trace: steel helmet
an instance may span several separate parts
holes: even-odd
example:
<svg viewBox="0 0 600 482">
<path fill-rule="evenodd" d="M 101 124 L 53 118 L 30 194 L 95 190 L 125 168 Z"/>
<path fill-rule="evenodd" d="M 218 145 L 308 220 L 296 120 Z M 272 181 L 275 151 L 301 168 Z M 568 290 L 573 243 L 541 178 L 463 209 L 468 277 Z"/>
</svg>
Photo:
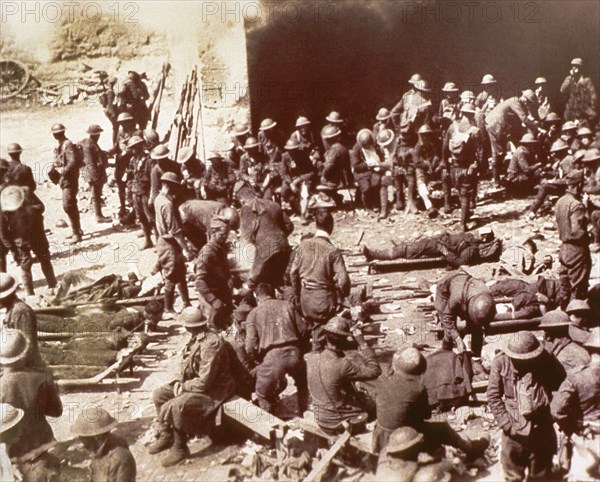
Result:
<svg viewBox="0 0 600 482">
<path fill-rule="evenodd" d="M 391 144 L 394 140 L 395 136 L 394 137 L 394 132 L 390 129 L 383 129 L 378 132 L 377 138 L 377 142 L 380 146 L 385 147 Z"/>
<path fill-rule="evenodd" d="M 583 158 L 583 162 L 586 163 L 595 162 L 599 160 L 600 160 L 600 150 L 597 148 L 589 148 L 585 153 Z"/>
<path fill-rule="evenodd" d="M 490 291 L 486 293 L 482 293 L 472 298 L 468 301 L 468 314 L 471 322 L 475 324 L 484 326 L 489 324 L 493 319 L 496 314 L 496 308 L 494 299 Z"/>
<path fill-rule="evenodd" d="M 167 172 L 161 175 L 160 181 L 164 183 L 170 183 L 176 185 L 180 185 L 181 181 L 178 175 L 172 172 Z"/>
<path fill-rule="evenodd" d="M 566 121 L 563 125 L 561 130 L 564 132 L 577 129 L 577 125 L 572 121 Z"/>
<path fill-rule="evenodd" d="M 414 84 L 414 86 L 418 91 L 425 92 L 431 92 L 431 88 L 429 86 L 428 82 L 425 80 L 420 80 Z"/>
<path fill-rule="evenodd" d="M 153 144 L 159 144 L 160 141 L 158 133 L 155 130 L 151 129 L 147 129 L 143 131 L 143 136 L 146 142 Z"/>
<path fill-rule="evenodd" d="M 227 221 L 230 229 L 236 231 L 239 229 L 240 223 L 240 218 L 238 213 L 235 209 L 230 207 L 226 207 L 219 213 L 219 217 Z"/>
<path fill-rule="evenodd" d="M 389 119 L 391 115 L 390 111 L 387 108 L 383 107 L 378 110 L 378 112 L 376 116 L 376 120 L 380 121 L 384 121 Z"/>
<path fill-rule="evenodd" d="M 416 73 L 412 75 L 408 81 L 409 84 L 413 85 L 417 82 L 422 80 L 422 78 L 420 74 Z"/>
<path fill-rule="evenodd" d="M 7 152 L 10 154 L 17 153 L 21 153 L 23 150 L 19 143 L 11 143 L 8 147 Z"/>
<path fill-rule="evenodd" d="M 538 85 L 542 84 L 546 84 L 547 83 L 547 79 L 544 77 L 539 77 L 535 79 L 534 84 Z"/>
<path fill-rule="evenodd" d="M 326 118 L 326 120 L 332 123 L 343 123 L 344 121 L 341 115 L 341 114 L 336 111 L 332 111 Z"/>
<path fill-rule="evenodd" d="M 326 139 L 330 139 L 338 136 L 341 134 L 341 130 L 336 126 L 326 126 L 323 131 L 322 136 Z"/>
<path fill-rule="evenodd" d="M 580 67 L 583 66 L 583 62 L 581 58 L 575 58 L 571 60 L 571 65 L 578 66 Z"/>
<path fill-rule="evenodd" d="M 511 358 L 521 360 L 533 359 L 541 355 L 544 350 L 544 348 L 532 332 L 526 331 L 522 331 L 512 334 L 510 338 L 503 351 Z"/>
<path fill-rule="evenodd" d="M 30 341 L 21 330 L 15 329 L 3 330 L 2 336 L 0 338 L 0 365 L 5 366 L 13 365 L 27 357 L 30 347 Z"/>
<path fill-rule="evenodd" d="M 527 89 L 522 92 L 522 98 L 531 103 L 534 103 L 538 101 L 538 100 L 534 92 L 530 89 Z"/>
<path fill-rule="evenodd" d="M 143 144 L 144 142 L 143 138 L 137 135 L 133 135 L 129 140 L 127 144 L 127 147 L 128 149 L 133 147 L 134 146 L 139 144 Z"/>
<path fill-rule="evenodd" d="M 418 134 L 422 135 L 429 134 L 434 132 L 432 128 L 427 124 L 423 124 L 418 130 Z"/>
<path fill-rule="evenodd" d="M 423 434 L 416 431 L 413 427 L 407 426 L 399 427 L 391 433 L 386 450 L 388 454 L 391 454 L 403 452 L 419 444 L 424 439 Z"/>
<path fill-rule="evenodd" d="M 484 85 L 495 84 L 496 82 L 496 80 L 493 75 L 489 74 L 485 74 L 482 79 L 481 84 Z"/>
<path fill-rule="evenodd" d="M 563 140 L 559 138 L 552 145 L 550 149 L 550 153 L 559 152 L 565 150 L 569 148 L 568 144 L 563 141 Z"/>
<path fill-rule="evenodd" d="M 261 122 L 259 130 L 263 131 L 268 130 L 274 128 L 277 124 L 274 120 L 270 118 L 266 118 Z"/>
<path fill-rule="evenodd" d="M 374 139 L 373 138 L 373 133 L 368 129 L 361 129 L 357 134 L 357 142 L 363 146 L 363 147 L 368 145 L 369 143 L 373 143 Z"/>
<path fill-rule="evenodd" d="M 584 126 L 584 127 L 579 128 L 577 132 L 577 136 L 583 137 L 584 136 L 589 136 L 593 135 L 593 133 L 589 128 Z"/>
<path fill-rule="evenodd" d="M 546 117 L 544 120 L 548 123 L 553 122 L 559 122 L 562 120 L 560 116 L 559 116 L 554 112 L 550 112 Z"/>
<path fill-rule="evenodd" d="M 201 327 L 206 325 L 208 321 L 203 311 L 197 307 L 189 306 L 184 308 L 177 318 L 177 321 L 181 322 L 182 325 L 187 328 L 196 328 Z"/>
<path fill-rule="evenodd" d="M 117 123 L 121 123 L 134 120 L 131 114 L 127 112 L 123 112 L 119 114 L 117 118 Z"/>
<path fill-rule="evenodd" d="M 296 120 L 295 127 L 297 127 L 297 128 L 310 125 L 311 123 L 309 119 L 303 116 L 301 116 Z"/>
<path fill-rule="evenodd" d="M 81 412 L 80 413 L 71 427 L 71 432 L 78 437 L 92 437 L 107 433 L 114 429 L 117 425 L 117 421 L 104 409 L 99 406 L 95 406 L 96 412 L 92 414 L 90 414 L 89 408 Z"/>
<path fill-rule="evenodd" d="M 453 82 L 446 82 L 442 89 L 443 92 L 458 92 L 459 89 L 458 89 L 457 85 Z"/>
<path fill-rule="evenodd" d="M 286 150 L 296 150 L 299 148 L 299 144 L 294 138 L 289 138 L 284 147 L 285 149 Z"/>
<path fill-rule="evenodd" d="M 2 190 L 2 192 L 0 195 L 0 206 L 3 212 L 13 212 L 18 210 L 23 204 L 25 200 L 25 195 L 22 188 L 18 186 L 11 185 Z"/>
<path fill-rule="evenodd" d="M 393 355 L 392 364 L 394 371 L 412 375 L 419 375 L 425 372 L 426 366 L 427 365 L 426 360 L 422 353 L 417 348 L 411 347 L 407 347 L 399 350 Z"/>
<path fill-rule="evenodd" d="M 474 102 L 476 98 L 473 92 L 466 90 L 468 91 L 463 91 L 460 95 L 461 100 L 464 102 Z"/>
<path fill-rule="evenodd" d="M 99 134 L 103 132 L 103 130 L 100 126 L 96 124 L 92 124 L 87 128 L 86 133 L 90 135 L 95 135 Z"/>
<path fill-rule="evenodd" d="M 466 103 L 464 103 L 461 107 L 461 112 L 466 113 L 470 113 L 475 114 L 476 112 L 475 106 L 472 103 L 468 102 Z"/>
<path fill-rule="evenodd" d="M 24 415 L 24 410 L 16 407 L 8 403 L 0 403 L 0 434 L 5 432 L 9 430 L 18 424 L 22 419 Z"/>
<path fill-rule="evenodd" d="M 152 150 L 151 154 L 151 158 L 156 160 L 167 159 L 169 156 L 170 152 L 169 148 L 165 145 L 162 144 L 157 146 Z"/>
<path fill-rule="evenodd" d="M 328 333 L 343 337 L 347 337 L 351 336 L 350 328 L 352 323 L 349 319 L 338 316 L 332 318 L 325 324 L 323 329 Z"/>
<path fill-rule="evenodd" d="M 259 143 L 257 139 L 253 137 L 248 137 L 245 141 L 244 145 L 244 149 L 247 149 L 259 147 Z"/>
<path fill-rule="evenodd" d="M 247 124 L 236 124 L 234 127 L 234 135 L 236 136 L 240 136 L 248 134 L 250 134 L 250 130 Z"/>
<path fill-rule="evenodd" d="M 183 146 L 179 151 L 177 157 L 177 163 L 179 164 L 183 164 L 187 162 L 193 157 L 194 153 L 194 148 L 191 146 Z"/>
<path fill-rule="evenodd" d="M 51 130 L 52 133 L 56 133 L 65 132 L 66 130 L 65 126 L 63 124 L 59 123 L 56 123 L 52 125 Z"/>
<path fill-rule="evenodd" d="M 534 135 L 530 133 L 525 133 L 520 140 L 520 143 L 523 144 L 534 144 L 538 142 Z"/>
<path fill-rule="evenodd" d="M 225 158 L 219 153 L 215 151 L 212 151 L 208 153 L 206 159 L 211 161 L 214 160 L 221 160 Z"/>
<path fill-rule="evenodd" d="M 4 273 L 0 272 L 0 299 L 4 299 L 17 291 L 18 285 L 14 277 L 8 273 Z"/>
</svg>

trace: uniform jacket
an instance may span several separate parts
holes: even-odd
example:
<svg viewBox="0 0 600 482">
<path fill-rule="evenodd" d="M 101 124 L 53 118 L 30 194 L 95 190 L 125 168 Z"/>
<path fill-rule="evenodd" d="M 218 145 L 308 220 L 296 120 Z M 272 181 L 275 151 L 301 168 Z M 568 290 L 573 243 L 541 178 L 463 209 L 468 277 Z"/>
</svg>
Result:
<svg viewBox="0 0 600 482">
<path fill-rule="evenodd" d="M 283 212 L 280 207 L 276 202 L 263 199 L 255 198 L 242 207 L 240 214 L 241 235 L 243 240 L 256 246 L 256 259 L 268 259 L 276 253 L 290 249 L 287 238 L 294 228 L 293 224 Z"/>
<path fill-rule="evenodd" d="M 594 364 L 573 370 L 563 382 L 555 394 L 551 404 L 552 415 L 563 431 L 568 434 L 580 432 L 585 421 L 600 421 L 600 364 Z"/>
<path fill-rule="evenodd" d="M 472 392 L 471 382 L 469 374 L 463 361 L 465 354 L 458 355 L 450 350 L 438 350 L 427 356 L 427 368 L 423 378 L 423 383 L 426 387 L 429 405 L 434 406 L 441 402 L 457 402 L 467 398 Z"/>
<path fill-rule="evenodd" d="M 497 354 L 493 361 L 489 377 L 487 393 L 488 403 L 496 421 L 501 429 L 512 434 L 528 435 L 531 428 L 531 423 L 550 423 L 548 419 L 552 392 L 558 389 L 565 377 L 565 371 L 555 357 L 544 351 L 535 361 L 535 365 L 529 375 L 519 375 L 516 371 L 510 358 L 504 353 Z M 534 390 L 536 394 L 534 406 L 529 406 L 519 394 L 523 393 L 520 383 L 525 383 Z"/>
<path fill-rule="evenodd" d="M 537 127 L 535 123 L 528 118 L 529 112 L 526 106 L 520 101 L 518 97 L 512 97 L 501 102 L 487 114 L 485 121 L 487 130 L 497 136 L 507 135 L 512 132 L 523 132 L 521 124 L 525 124 L 532 131 L 537 132 Z"/>
<path fill-rule="evenodd" d="M 269 174 L 271 174 L 271 165 L 268 156 L 259 151 L 253 158 L 248 152 L 242 155 L 240 162 L 240 168 L 238 172 L 238 179 L 249 184 L 250 186 L 260 188 L 263 184 Z"/>
<path fill-rule="evenodd" d="M 571 75 L 568 75 L 561 86 L 561 92 L 567 99 L 564 115 L 565 120 L 570 120 L 583 119 L 591 121 L 596 117 L 597 99 L 596 91 L 592 81 L 589 77 L 585 77 L 581 76 L 578 80 L 574 79 Z"/>
<path fill-rule="evenodd" d="M 185 225 L 192 227 L 192 229 L 197 230 L 209 236 L 210 236 L 210 223 L 213 217 L 223 210 L 226 206 L 225 204 L 217 201 L 193 200 L 187 200 L 179 206 L 179 211 L 181 215 L 181 220 L 185 219 Z"/>
<path fill-rule="evenodd" d="M 175 283 L 181 281 L 185 282 L 186 278 L 186 271 L 185 258 L 183 255 L 181 248 L 175 239 L 171 238 L 167 239 L 163 237 L 159 237 L 156 244 L 157 260 L 156 266 L 154 271 L 158 273 L 159 269 L 164 279 L 170 280 Z"/>
<path fill-rule="evenodd" d="M 127 444 L 124 440 L 110 433 L 105 441 L 93 455 L 90 466 L 91 478 L 91 482 L 134 482 L 136 479 L 136 464 Z"/>
<path fill-rule="evenodd" d="M 160 192 L 154 201 L 155 215 L 156 229 L 159 236 L 163 236 L 169 234 L 174 237 L 182 236 L 182 228 L 178 210 L 176 208 L 172 196 Z"/>
<path fill-rule="evenodd" d="M 228 192 L 233 186 L 235 182 L 235 174 L 231 167 L 231 163 L 223 160 L 218 167 L 214 165 L 209 165 L 203 179 L 203 185 L 205 189 L 217 192 L 220 196 L 226 196 Z"/>
<path fill-rule="evenodd" d="M 572 194 L 568 192 L 558 200 L 555 206 L 555 213 L 558 229 L 559 237 L 562 242 L 572 244 L 583 246 L 587 245 L 589 241 L 587 232 L 588 220 L 583 203 Z"/>
<path fill-rule="evenodd" d="M 145 152 L 139 156 L 133 156 L 130 160 L 129 172 L 131 172 L 131 186 L 132 194 L 137 195 L 144 195 L 149 196 L 151 188 L 151 174 L 153 161 L 148 154 Z"/>
<path fill-rule="evenodd" d="M 357 142 L 353 147 L 350 153 L 352 168 L 355 178 L 356 178 L 364 174 L 369 174 L 374 167 L 378 167 L 384 171 L 380 174 L 385 174 L 385 169 L 390 169 L 392 165 L 386 165 L 382 163 L 382 157 L 379 148 L 373 145 L 372 150 L 379 162 L 376 166 L 371 166 L 367 163 L 367 159 L 361 144 Z"/>
<path fill-rule="evenodd" d="M 347 148 L 337 141 L 328 148 L 324 155 L 325 162 L 323 167 L 322 178 L 322 183 L 337 187 L 341 185 L 346 186 L 352 186 L 353 182 L 353 177 L 351 169 L 350 155 Z"/>
<path fill-rule="evenodd" d="M 39 352 L 36 314 L 28 304 L 17 298 L 12 308 L 8 310 L 3 318 L 3 326 L 12 329 L 17 329 L 23 332 L 30 342 L 30 346 L 27 360 L 27 366 L 32 368 L 39 367 L 46 367 Z"/>
<path fill-rule="evenodd" d="M 590 363 L 590 356 L 586 349 L 578 345 L 565 336 L 566 337 L 558 337 L 551 342 L 545 342 L 544 345 L 545 349 L 551 354 L 555 356 L 564 368 L 567 374 L 586 366 Z"/>
<path fill-rule="evenodd" d="M 481 154 L 480 130 L 465 117 L 452 122 L 445 135 L 442 150 L 442 158 L 450 165 L 466 168 L 477 161 Z"/>
<path fill-rule="evenodd" d="M 161 178 L 164 173 L 168 172 L 172 172 L 181 177 L 181 170 L 179 165 L 173 161 L 169 160 L 163 160 L 159 161 L 151 160 L 150 165 L 150 202 L 153 204 L 161 189 Z"/>
<path fill-rule="evenodd" d="M 36 183 L 31 168 L 21 162 L 10 160 L 8 162 L 8 168 L 4 178 L 7 185 L 13 185 L 17 186 L 28 187 L 32 193 L 36 188 Z"/>
<path fill-rule="evenodd" d="M 308 156 L 307 152 L 298 150 L 298 155 L 294 156 L 287 152 L 282 155 L 282 177 L 283 181 L 289 184 L 299 180 L 310 181 L 314 180 L 316 173 L 316 169 Z"/>
<path fill-rule="evenodd" d="M 507 181 L 515 183 L 519 183 L 535 181 L 539 177 L 537 174 L 537 170 L 533 168 L 535 161 L 534 153 L 527 146 L 520 145 L 513 154 L 508 167 L 507 174 Z"/>
<path fill-rule="evenodd" d="M 308 135 L 304 136 L 298 129 L 291 134 L 290 139 L 295 140 L 299 145 L 299 150 L 307 156 L 315 155 L 319 153 L 319 148 L 314 138 L 312 131 L 309 131 Z"/>
<path fill-rule="evenodd" d="M 262 301 L 249 313 L 245 324 L 246 328 L 245 348 L 247 353 L 255 359 L 264 355 L 269 349 L 285 345 L 298 343 L 305 330 L 301 319 L 291 304 L 287 301 L 268 299 Z"/>
<path fill-rule="evenodd" d="M 106 154 L 95 141 L 88 137 L 81 141 L 80 145 L 82 146 L 85 166 L 83 172 L 84 178 L 89 184 L 100 183 L 104 183 L 106 180 L 106 176 L 107 158 Z"/>
<path fill-rule="evenodd" d="M 59 185 L 60 185 L 61 189 L 72 187 L 77 188 L 80 168 L 75 151 L 76 147 L 69 139 L 64 139 L 54 150 L 55 161 L 54 166 L 57 168 L 61 169 L 61 177 Z"/>
<path fill-rule="evenodd" d="M 222 245 L 213 240 L 210 240 L 201 250 L 195 262 L 195 279 L 197 292 L 205 298 L 207 302 L 211 303 L 216 299 L 223 301 L 229 300 L 231 296 L 229 285 L 230 276 L 229 265 L 227 258 L 227 250 L 225 245 Z"/>
<path fill-rule="evenodd" d="M 58 391 L 51 374 L 46 369 L 30 368 L 3 367 L 0 377 L 0 401 L 21 409 L 25 412 L 20 424 L 23 428 L 19 438 L 11 445 L 9 456 L 14 457 L 20 457 L 30 451 L 55 440 L 52 429 L 46 418 L 47 416 L 58 417 L 62 415 L 63 408 Z"/>
<path fill-rule="evenodd" d="M 235 391 L 235 382 L 231 373 L 228 349 L 224 341 L 217 333 L 205 332 L 191 339 L 185 347 L 179 379 L 183 387 L 183 392 L 201 393 L 219 403 L 225 402 Z"/>
<path fill-rule="evenodd" d="M 343 421 L 364 411 L 353 396 L 354 388 L 351 383 L 355 381 L 376 379 L 381 373 L 381 369 L 371 348 L 366 348 L 360 351 L 364 362 L 352 361 L 342 352 L 335 351 L 326 347 L 322 352 L 306 354 L 308 387 L 313 401 L 313 409 L 317 423 L 321 426 L 334 429 Z"/>
</svg>

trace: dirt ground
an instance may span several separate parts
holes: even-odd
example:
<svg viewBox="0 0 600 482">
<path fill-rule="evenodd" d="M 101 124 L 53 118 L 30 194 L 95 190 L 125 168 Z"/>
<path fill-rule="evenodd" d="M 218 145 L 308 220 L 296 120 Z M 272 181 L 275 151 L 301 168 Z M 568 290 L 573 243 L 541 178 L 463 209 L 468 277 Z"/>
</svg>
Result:
<svg viewBox="0 0 600 482">
<path fill-rule="evenodd" d="M 0 155 L 5 156 L 7 144 L 18 141 L 23 147 L 23 162 L 31 166 L 38 182 L 38 194 L 46 205 L 45 221 L 49 234 L 55 269 L 59 276 L 68 271 L 78 269 L 95 279 L 106 274 L 114 273 L 126 276 L 128 272 L 137 270 L 142 276 L 148 275 L 156 258 L 152 250 L 141 251 L 143 240 L 138 237 L 139 230 L 123 230 L 115 225 L 97 225 L 91 212 L 82 212 L 84 241 L 74 249 L 64 242 L 70 231 L 66 228 L 56 228 L 56 221 L 65 219 L 60 200 L 60 190 L 45 180 L 45 174 L 52 160 L 53 139 L 50 133 L 51 123 L 62 122 L 66 125 L 68 138 L 78 141 L 84 137 L 87 126 L 92 123 L 98 123 L 106 130 L 99 143 L 105 148 L 109 148 L 110 128 L 98 105 L 78 104 L 59 108 L 40 108 L 0 113 Z M 169 470 L 162 469 L 157 458 L 148 456 L 143 446 L 154 412 L 151 396 L 153 390 L 169 379 L 172 372 L 177 369 L 176 355 L 187 339 L 183 331 L 172 323 L 164 323 L 171 333 L 158 339 L 150 345 L 142 368 L 136 369 L 144 382 L 119 391 L 110 386 L 81 392 L 71 391 L 63 393 L 64 415 L 52 423 L 57 438 L 62 441 L 70 439 L 69 427 L 79 412 L 98 404 L 119 415 L 120 426 L 118 430 L 129 442 L 137 462 L 139 480 L 222 480 L 225 473 L 222 462 L 240 450 L 240 446 L 211 445 L 207 439 L 195 441 L 191 447 L 193 457 L 184 464 Z M 347 212 L 337 214 L 333 240 L 342 248 L 357 253 L 360 232 L 365 232 L 361 242 L 371 246 L 383 246 L 395 241 L 415 240 L 421 237 L 458 231 L 458 212 L 429 221 L 424 215 L 393 214 L 388 220 L 380 221 L 372 214 Z M 557 268 L 559 243 L 552 214 L 533 221 L 525 220 L 523 213 L 530 200 L 489 201 L 477 207 L 473 221 L 476 226 L 490 226 L 507 246 L 537 233 L 544 237 L 539 243 L 538 261 L 546 254 L 552 255 Z M 417 314 L 415 301 L 401 302 L 399 312 L 390 316 L 383 324 L 387 329 L 387 337 L 379 341 L 378 347 L 389 353 L 403 343 L 425 343 L 436 347 L 437 339 L 427 332 L 427 322 Z M 369 279 L 378 284 L 402 284 L 433 283 L 446 273 L 443 269 L 422 270 L 404 273 L 393 273 L 367 277 L 365 268 L 351 268 L 353 280 Z M 453 424 L 471 437 L 477 437 L 490 430 L 489 424 L 483 424 L 481 418 L 463 425 L 459 413 Z M 500 468 L 497 463 L 476 475 L 464 474 L 464 480 L 502 480 Z M 493 264 L 468 268 L 472 274 L 491 280 Z M 112 216 L 116 210 L 116 192 L 106 188 L 107 206 L 105 213 Z M 166 131 L 166 121 L 172 117 L 173 101 L 165 102 L 160 133 Z M 503 341 L 500 337 L 489 338 L 485 355 L 489 358 Z M 295 245 L 302 234 L 312 231 L 312 227 L 303 227 L 296 221 L 296 229 L 290 238 Z M 88 209 L 89 195 L 82 189 L 79 198 L 80 208 Z M 36 286 L 44 286 L 38 264 L 34 266 Z M 349 266 L 364 260 L 360 257 L 347 257 Z M 596 255 L 592 278 L 599 278 Z M 38 288 L 36 292 L 43 296 L 45 288 Z M 18 276 L 14 264 L 9 271 Z M 491 431 L 495 438 L 498 431 Z"/>
</svg>

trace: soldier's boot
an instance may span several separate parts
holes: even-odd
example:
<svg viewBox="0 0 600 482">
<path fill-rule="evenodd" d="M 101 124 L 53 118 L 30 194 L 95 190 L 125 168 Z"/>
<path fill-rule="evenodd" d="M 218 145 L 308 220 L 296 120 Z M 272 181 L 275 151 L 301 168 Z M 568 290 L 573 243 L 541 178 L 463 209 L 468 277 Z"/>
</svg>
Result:
<svg viewBox="0 0 600 482">
<path fill-rule="evenodd" d="M 388 192 L 387 187 L 381 187 L 380 190 L 380 209 L 381 207 L 380 214 L 380 219 L 385 219 L 387 218 L 389 213 L 388 206 Z"/>
<path fill-rule="evenodd" d="M 492 159 L 492 164 L 493 180 L 497 187 L 501 187 L 501 183 L 500 170 L 499 161 L 495 159 Z"/>
<path fill-rule="evenodd" d="M 448 178 L 442 180 L 443 200 L 444 203 L 443 210 L 444 214 L 449 214 L 453 211 L 451 203 L 451 190 L 450 179 Z"/>
<path fill-rule="evenodd" d="M 400 212 L 404 210 L 405 208 L 405 195 L 403 186 L 397 184 L 395 188 L 395 209 Z"/>
<path fill-rule="evenodd" d="M 142 227 L 144 231 L 143 235 L 144 233 L 145 242 L 142 248 L 142 250 L 150 249 L 154 246 L 151 237 L 151 227 L 147 226 Z"/>
<path fill-rule="evenodd" d="M 34 296 L 33 279 L 31 269 L 27 270 L 28 269 L 22 269 L 22 284 L 27 296 Z"/>
<path fill-rule="evenodd" d="M 407 210 L 409 213 L 416 214 L 419 212 L 417 207 L 416 200 L 416 178 L 413 176 L 407 176 Z"/>
<path fill-rule="evenodd" d="M 370 249 L 363 245 L 362 252 L 368 262 L 374 259 L 381 260 L 391 260 L 396 259 L 399 257 L 396 249 L 392 250 L 393 249 Z"/>
<path fill-rule="evenodd" d="M 93 198 L 93 206 L 95 214 L 96 222 L 99 223 L 106 223 L 111 222 L 111 218 L 104 216 L 102 212 L 102 201 L 100 196 Z"/>
<path fill-rule="evenodd" d="M 39 258 L 40 266 L 48 285 L 48 288 L 52 289 L 57 286 L 57 282 L 53 267 L 50 258 L 44 258 Z"/>
<path fill-rule="evenodd" d="M 164 313 L 167 315 L 175 315 L 174 305 L 175 291 L 175 287 L 172 283 L 168 283 L 163 287 L 164 293 Z"/>
<path fill-rule="evenodd" d="M 152 455 L 165 451 L 173 446 L 174 440 L 173 432 L 170 428 L 163 424 L 160 424 L 159 433 L 157 438 L 151 443 L 147 446 L 147 452 Z"/>
<path fill-rule="evenodd" d="M 175 430 L 173 433 L 173 444 L 169 451 L 166 455 L 161 461 L 161 465 L 164 467 L 170 467 L 178 464 L 190 456 L 190 452 L 187 443 L 185 434 L 179 431 Z"/>
<path fill-rule="evenodd" d="M 467 232 L 468 230 L 467 224 L 470 218 L 470 205 L 471 201 L 469 197 L 463 195 L 461 198 L 461 228 L 463 232 Z"/>
<path fill-rule="evenodd" d="M 183 308 L 191 306 L 187 284 L 185 281 L 183 282 L 179 282 L 177 285 L 179 293 L 183 304 Z"/>
</svg>

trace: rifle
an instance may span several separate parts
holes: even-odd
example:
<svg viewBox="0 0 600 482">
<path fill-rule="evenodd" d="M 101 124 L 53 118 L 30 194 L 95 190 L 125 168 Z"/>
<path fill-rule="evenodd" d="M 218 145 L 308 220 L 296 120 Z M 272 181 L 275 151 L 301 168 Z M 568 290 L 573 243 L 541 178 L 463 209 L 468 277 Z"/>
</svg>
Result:
<svg viewBox="0 0 600 482">
<path fill-rule="evenodd" d="M 160 111 L 160 106 L 164 89 L 165 83 L 171 67 L 169 63 L 166 62 L 163 64 L 161 78 L 155 90 L 153 98 L 153 102 L 150 107 L 151 113 L 151 126 L 153 130 L 156 130 L 159 115 Z"/>
</svg>

